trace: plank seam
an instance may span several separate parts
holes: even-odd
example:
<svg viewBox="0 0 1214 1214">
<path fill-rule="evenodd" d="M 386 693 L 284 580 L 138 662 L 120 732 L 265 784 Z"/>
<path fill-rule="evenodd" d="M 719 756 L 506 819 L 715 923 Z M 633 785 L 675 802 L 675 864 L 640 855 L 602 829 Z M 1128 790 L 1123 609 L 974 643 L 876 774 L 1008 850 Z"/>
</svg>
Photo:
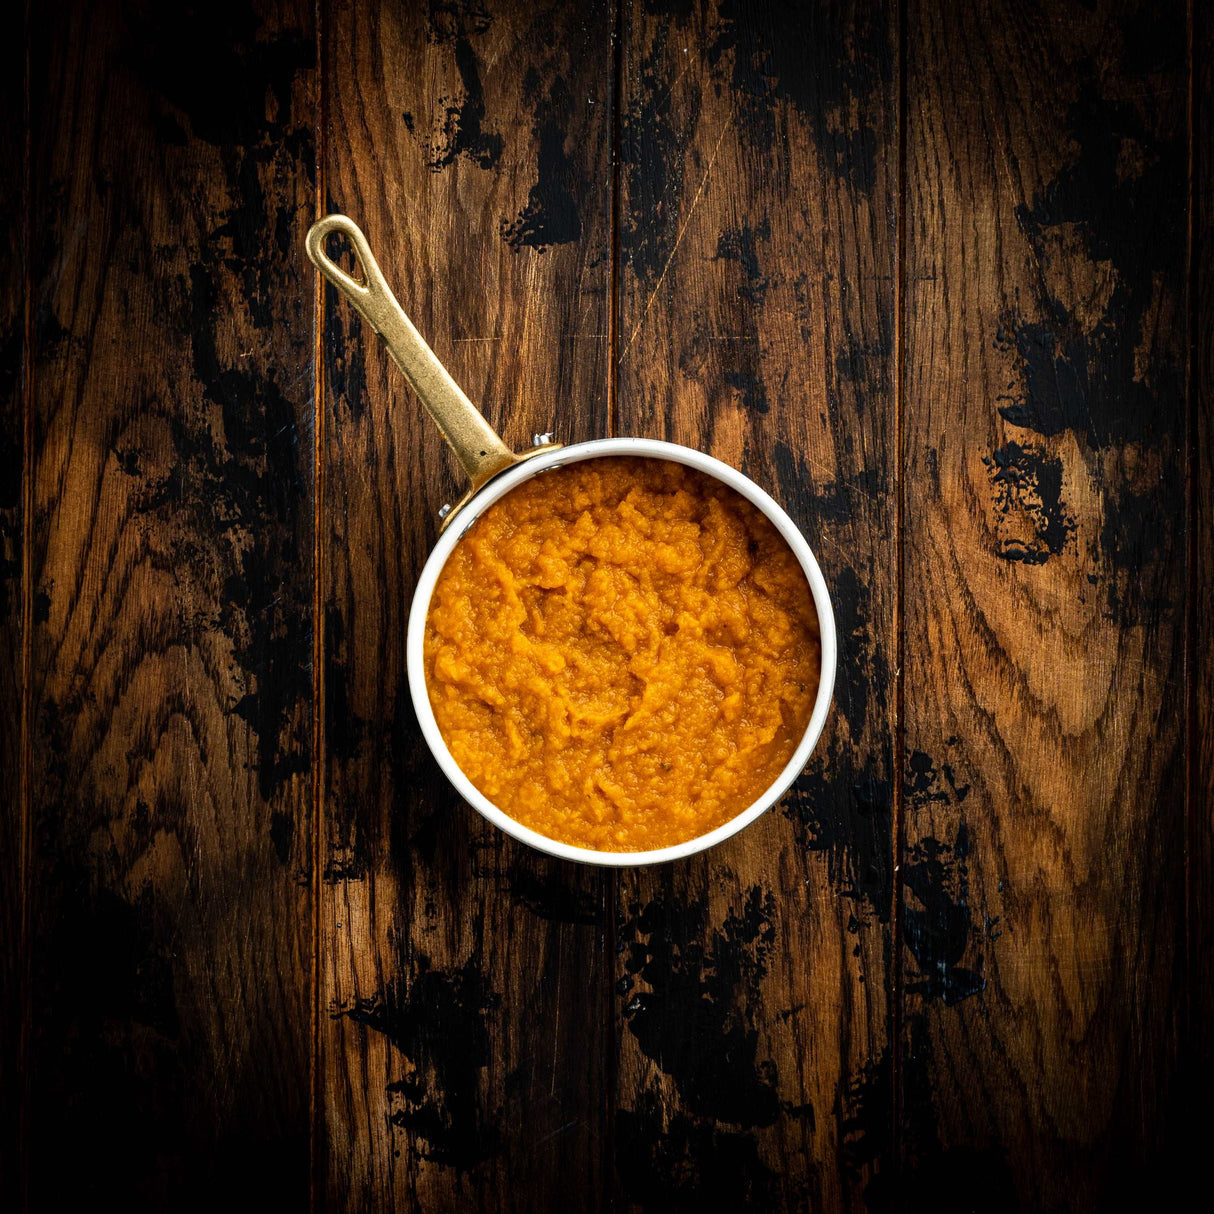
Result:
<svg viewBox="0 0 1214 1214">
<path fill-rule="evenodd" d="M 892 941 L 890 1045 L 892 1094 L 891 1163 L 896 1176 L 902 1169 L 902 1100 L 903 966 L 902 867 L 905 839 L 903 759 L 905 752 L 905 631 L 903 618 L 905 569 L 905 440 L 904 436 L 906 239 L 908 111 L 907 78 L 907 0 L 899 0 L 897 11 L 898 98 L 897 103 L 897 177 L 896 270 L 894 284 L 895 337 L 894 400 L 896 497 L 894 558 L 895 562 L 893 621 L 895 636 L 895 709 L 892 783 L 893 797 L 893 868 L 891 920 Z"/>
<path fill-rule="evenodd" d="M 620 100 L 622 96 L 623 66 L 622 41 L 622 0 L 613 0 L 613 31 L 611 151 L 611 168 L 609 296 L 608 339 L 609 346 L 607 435 L 615 438 L 618 427 L 618 385 L 619 373 L 618 350 L 620 217 L 621 205 L 620 174 L 622 139 L 622 118 Z"/>
<path fill-rule="evenodd" d="M 1187 345 L 1185 375 L 1186 407 L 1186 449 L 1185 504 L 1186 541 L 1184 643 L 1185 695 L 1184 897 L 1186 995 L 1184 1013 L 1184 1040 L 1186 1050 L 1192 1050 L 1194 1042 L 1193 990 L 1196 985 L 1193 942 L 1194 918 L 1192 866 L 1199 762 L 1194 754 L 1198 733 L 1197 690 L 1197 616 L 1198 514 L 1197 491 L 1198 459 L 1197 351 L 1198 341 L 1197 301 L 1199 270 L 1196 216 L 1199 203 L 1199 151 L 1196 138 L 1198 111 L 1196 82 L 1197 16 L 1193 0 L 1186 4 L 1188 55 L 1188 94 L 1187 99 L 1189 188 L 1187 226 Z"/>
<path fill-rule="evenodd" d="M 24 217 L 22 239 L 24 298 L 23 304 L 22 463 L 22 679 L 20 709 L 20 879 L 21 1019 L 18 1042 L 18 1188 L 22 1210 L 30 1209 L 29 1160 L 29 1077 L 30 1029 L 32 1014 L 32 941 L 31 937 L 33 828 L 31 802 L 32 778 L 32 732 L 33 608 L 32 559 L 34 488 L 33 443 L 34 330 L 32 246 L 33 239 L 32 120 L 32 0 L 26 0 L 23 13 L 24 63 L 23 100 L 24 133 L 22 183 Z"/>
<path fill-rule="evenodd" d="M 311 1009 L 309 1100 L 309 1205 L 313 1214 L 321 1208 L 319 1197 L 320 1150 L 322 1145 L 320 1060 L 321 990 L 320 971 L 324 752 L 323 739 L 324 652 L 322 567 L 323 545 L 322 539 L 324 406 L 324 284 L 319 274 L 314 275 L 314 321 L 313 366 L 314 402 L 313 431 L 314 522 L 313 533 L 312 756 L 311 925 L 312 963 L 309 990 Z M 325 212 L 326 124 L 323 19 L 323 0 L 315 0 L 314 11 L 316 56 L 316 83 L 314 91 L 315 151 L 315 215 L 318 220 Z"/>
</svg>

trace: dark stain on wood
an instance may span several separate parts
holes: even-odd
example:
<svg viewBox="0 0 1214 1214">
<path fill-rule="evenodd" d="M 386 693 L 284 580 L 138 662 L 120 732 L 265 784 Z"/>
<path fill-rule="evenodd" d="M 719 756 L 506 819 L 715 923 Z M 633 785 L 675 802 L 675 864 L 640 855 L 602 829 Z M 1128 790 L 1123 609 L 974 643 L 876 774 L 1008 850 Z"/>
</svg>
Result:
<svg viewBox="0 0 1214 1214">
<path fill-rule="evenodd" d="M 290 737 L 290 713 L 311 696 L 311 674 L 299 655 L 307 649 L 311 606 L 307 587 L 293 587 L 280 575 L 284 565 L 297 566 L 307 521 L 296 420 L 297 401 L 289 400 L 273 372 L 260 373 L 232 365 L 219 352 L 224 277 L 239 274 L 252 328 L 268 329 L 278 316 L 270 301 L 281 288 L 283 256 L 296 253 L 266 239 L 274 227 L 288 231 L 295 208 L 286 202 L 273 208 L 261 176 L 312 173 L 315 158 L 312 127 L 292 115 L 292 91 L 299 73 L 316 65 L 315 41 L 292 30 L 260 39 L 257 17 L 246 5 L 230 4 L 201 10 L 132 5 L 128 18 L 139 30 L 129 59 L 141 78 L 187 119 L 191 135 L 220 149 L 231 205 L 206 232 L 186 283 L 166 281 L 169 301 L 191 343 L 194 374 L 206 399 L 220 408 L 223 439 L 217 438 L 210 418 L 198 412 L 171 423 L 176 460 L 167 477 L 145 493 L 142 506 L 167 522 L 168 510 L 195 512 L 175 547 L 175 559 L 184 566 L 225 569 L 223 623 L 250 686 L 232 709 L 257 731 L 260 793 L 268 799 L 289 777 L 307 770 L 310 759 L 307 741 Z M 198 53 L 184 64 L 173 51 L 187 44 Z M 127 452 L 124 470 L 138 469 L 138 453 Z"/>
<path fill-rule="evenodd" d="M 1193 1036 L 1189 1066 L 1191 1078 L 1186 1093 L 1193 1108 L 1214 1081 L 1214 968 L 1207 962 L 1214 949 L 1214 832 L 1211 828 L 1214 799 L 1214 326 L 1214 157 L 1198 155 L 1192 184 L 1195 281 L 1189 282 L 1191 330 L 1198 337 L 1190 359 L 1192 423 L 1189 466 L 1194 487 L 1189 516 L 1192 562 L 1189 572 L 1193 588 L 1188 599 L 1189 643 L 1186 659 L 1190 673 L 1186 689 L 1191 710 L 1190 761 L 1186 775 L 1186 840 L 1190 855 L 1188 911 L 1187 1008 Z M 1214 139 L 1214 16 L 1208 6 L 1196 6 L 1190 57 L 1197 122 L 1193 135 L 1194 148 L 1209 148 Z"/>
<path fill-rule="evenodd" d="M 663 900 L 632 907 L 617 931 L 617 941 L 625 948 L 623 967 L 630 980 L 623 991 L 626 1025 L 643 1052 L 674 1080 L 690 1112 L 743 1126 L 769 1126 L 781 1114 L 775 1065 L 757 1061 L 758 1039 L 753 1020 L 769 952 L 775 941 L 772 894 L 754 886 L 740 912 L 730 911 L 720 926 L 706 933 L 706 907 Z"/>
<path fill-rule="evenodd" d="M 870 194 L 876 183 L 877 133 L 862 120 L 857 123 L 847 107 L 852 96 L 872 94 L 891 65 L 885 50 L 888 30 L 875 11 L 859 22 L 834 22 L 824 10 L 777 4 L 757 10 L 739 0 L 723 0 L 717 7 L 719 23 L 714 43 L 708 49 L 708 63 L 716 68 L 730 61 L 729 85 L 736 104 L 742 107 L 741 126 L 748 139 L 755 147 L 769 147 L 779 138 L 778 107 L 781 102 L 791 103 L 809 124 L 815 148 L 825 167 L 861 194 Z"/>
<path fill-rule="evenodd" d="M 766 391 L 759 374 L 752 370 L 724 369 L 721 374 L 726 385 L 737 392 L 743 407 L 757 414 L 766 414 L 769 409 Z"/>
<path fill-rule="evenodd" d="M 325 313 L 327 320 L 324 337 L 325 372 L 335 410 L 346 411 L 356 423 L 364 416 L 368 402 L 367 375 L 364 348 L 360 341 L 352 340 L 348 327 L 351 313 L 347 305 L 339 305 L 336 290 L 326 281 L 325 288 Z M 349 254 L 348 242 L 335 238 L 330 241 L 329 255 L 341 265 L 343 253 Z M 331 199 L 328 209 L 331 213 L 339 209 Z"/>
<path fill-rule="evenodd" d="M 971 850 L 968 831 L 962 824 L 951 844 L 928 836 L 912 845 L 904 865 L 904 885 L 911 897 L 904 912 L 905 939 L 919 969 L 906 984 L 907 993 L 930 999 L 940 999 L 950 1005 L 980 993 L 985 987 L 982 953 L 978 953 L 968 968 L 959 963 L 970 953 L 972 938 L 978 933 L 970 911 L 966 861 Z"/>
<path fill-rule="evenodd" d="M 1063 468 L 1061 458 L 1049 455 L 1042 446 L 1011 441 L 982 459 L 993 485 L 996 510 L 1002 515 L 998 538 L 998 555 L 1004 559 L 1032 565 L 1044 564 L 1051 556 L 1060 554 L 1074 533 L 1075 525 L 1062 498 Z"/>
<path fill-rule="evenodd" d="M 409 1149 L 426 1159 L 466 1173 L 501 1150 L 504 1142 L 503 1126 L 479 1097 L 479 1079 L 490 1060 L 491 1039 L 486 1018 L 501 1005 L 500 995 L 492 991 L 474 958 L 451 972 L 432 969 L 428 958 L 419 953 L 412 973 L 391 983 L 377 999 L 359 1002 L 350 1009 L 331 1009 L 331 1015 L 345 1017 L 387 1037 L 405 1061 L 408 1073 L 388 1085 L 391 1124 L 408 1131 Z"/>
<path fill-rule="evenodd" d="M 227 0 L 202 6 L 188 4 L 170 7 L 133 0 L 123 5 L 132 33 L 126 58 L 142 79 L 187 119 L 190 128 L 169 141 L 181 147 L 190 136 L 234 154 L 224 170 L 239 173 L 245 158 L 271 159 L 285 151 L 290 158 L 314 159 L 313 129 L 308 124 L 291 125 L 292 94 L 299 71 L 316 67 L 315 39 L 292 29 L 264 36 L 257 13 L 239 0 Z M 256 260 L 268 225 L 253 214 L 241 230 L 246 240 L 241 257 Z M 263 191 L 256 186 L 246 194 L 238 193 L 239 210 L 265 207 Z M 186 57 L 176 53 L 188 46 L 192 53 Z M 272 106 L 267 106 L 267 95 L 274 97 Z"/>
<path fill-rule="evenodd" d="M 837 894 L 853 903 L 852 918 L 856 929 L 874 917 L 881 923 L 889 923 L 893 862 L 892 789 L 887 776 L 888 760 L 872 753 L 859 758 L 852 747 L 836 743 L 825 756 L 813 759 L 803 774 L 798 777 L 783 804 L 783 814 L 796 825 L 798 844 L 809 852 L 824 853 L 827 863 L 827 878 Z"/>
<path fill-rule="evenodd" d="M 640 1093 L 635 1109 L 619 1109 L 616 1120 L 616 1142 L 617 1164 L 625 1197 L 645 1211 L 670 1211 L 674 1214 L 696 1214 L 705 1210 L 775 1209 L 779 1199 L 778 1176 L 762 1162 L 753 1136 L 721 1128 L 708 1121 L 680 1114 L 665 1119 L 661 1099 L 653 1090 Z"/>
<path fill-rule="evenodd" d="M 339 761 L 348 761 L 357 756 L 369 726 L 352 708 L 349 702 L 346 668 L 347 654 L 344 616 L 331 603 L 326 609 L 324 617 L 325 655 L 325 676 L 326 749 Z"/>
<path fill-rule="evenodd" d="M 87 1168 L 99 1179 L 111 1175 L 111 1158 L 128 1155 L 127 1141 L 135 1135 L 148 1157 L 170 1163 L 189 1139 L 189 1098 L 181 1071 L 182 1027 L 174 991 L 173 963 L 156 921 L 155 900 L 150 889 L 132 903 L 101 887 L 96 876 L 64 856 L 47 875 L 63 893 L 57 907 L 57 918 L 35 963 L 35 974 L 55 996 L 45 1003 L 36 1038 L 60 1053 L 58 1066 L 43 1071 L 38 1107 L 72 1130 L 74 1167 Z M 129 1197 L 155 1207 L 165 1199 L 167 1178 L 151 1171 L 124 1178 Z M 76 1189 L 71 1179 L 50 1174 L 36 1188 L 66 1201 Z"/>
<path fill-rule="evenodd" d="M 487 122 L 480 63 L 473 39 L 485 34 L 492 26 L 493 16 L 474 0 L 429 0 L 429 38 L 434 44 L 449 47 L 453 65 L 459 81 L 456 91 L 437 97 L 430 118 L 428 132 L 419 131 L 417 118 L 411 111 L 403 111 L 402 118 L 408 131 L 422 142 L 427 165 L 432 172 L 442 172 L 462 156 L 481 169 L 494 169 L 499 162 L 504 144 L 503 137 Z"/>
<path fill-rule="evenodd" d="M 551 245 L 575 242 L 582 236 L 576 197 L 583 185 L 577 180 L 576 163 L 566 149 L 568 138 L 566 129 L 571 117 L 574 100 L 564 79 L 558 76 L 546 87 L 535 68 L 530 68 L 524 82 L 524 92 L 534 103 L 533 135 L 537 149 L 536 183 L 530 188 L 527 204 L 512 221 L 501 223 L 502 238 L 515 250 L 528 247 L 543 251 Z"/>
<path fill-rule="evenodd" d="M 210 417 L 203 413 L 171 420 L 174 461 L 167 476 L 147 489 L 141 508 L 180 533 L 173 543 L 174 561 L 204 579 L 218 569 L 222 578 L 221 625 L 230 636 L 247 688 L 231 709 L 257 732 L 260 794 L 268 799 L 287 779 L 308 769 L 310 752 L 307 739 L 293 736 L 289 719 L 294 709 L 311 698 L 311 673 L 300 654 L 307 652 L 312 604 L 306 588 L 283 577 L 283 567 L 299 567 L 307 501 L 299 456 L 295 403 L 288 399 L 272 374 L 260 375 L 224 365 L 217 352 L 216 327 L 220 300 L 219 271 L 204 261 L 191 265 L 188 310 L 194 373 L 206 399 L 219 407 L 223 438 L 218 440 Z"/>
<path fill-rule="evenodd" d="M 757 240 L 769 241 L 771 236 L 770 222 L 766 220 L 755 226 L 744 225 L 739 228 L 722 232 L 717 243 L 716 258 L 737 263 L 741 271 L 742 281 L 737 290 L 740 299 L 753 303 L 761 303 L 770 285 L 770 279 L 762 273 L 756 244 Z"/>
<path fill-rule="evenodd" d="M 620 219 L 620 254 L 641 282 L 654 285 L 665 267 L 678 235 L 678 204 L 683 184 L 685 139 L 674 122 L 671 108 L 672 82 L 665 74 L 666 30 L 659 28 L 656 44 L 641 66 L 638 94 L 622 114 L 620 158 L 627 181 L 630 206 Z"/>
<path fill-rule="evenodd" d="M 858 1177 L 869 1164 L 879 1166 L 864 1190 L 864 1207 L 875 1214 L 897 1209 L 916 1214 L 939 1211 L 961 1214 L 978 1206 L 998 1214 L 1009 1214 L 1018 1209 L 1006 1151 L 999 1148 L 944 1147 L 935 1121 L 933 1073 L 938 1064 L 923 1016 L 912 1014 L 907 1028 L 910 1045 L 904 1056 L 904 1098 L 910 1138 L 910 1163 L 899 1166 L 892 1156 L 891 1126 L 894 1118 L 887 1085 L 893 1064 L 889 1052 L 845 1083 L 840 1092 L 838 1110 L 844 1129 L 844 1165 Z"/>
<path fill-rule="evenodd" d="M 293 855 L 293 847 L 295 832 L 295 821 L 290 815 L 277 811 L 271 812 L 269 831 L 274 850 L 280 864 L 286 865 L 291 862 Z"/>
<path fill-rule="evenodd" d="M 835 698 L 853 739 L 860 739 L 868 716 L 871 695 L 877 709 L 884 709 L 890 681 L 888 662 L 874 635 L 871 589 L 851 566 L 841 566 L 835 574 L 833 596 L 837 640 L 839 648 Z M 838 508 L 837 499 L 848 500 L 848 486 L 836 484 L 814 500 L 814 508 L 825 517 Z M 862 473 L 863 481 L 872 479 Z"/>
<path fill-rule="evenodd" d="M 506 881 L 512 900 L 532 913 L 547 920 L 600 928 L 604 923 L 604 905 L 595 891 L 579 887 L 573 883 L 565 865 L 558 862 L 528 859 L 515 861 L 506 869 Z"/>
<path fill-rule="evenodd" d="M 888 479 L 878 466 L 862 467 L 842 477 L 825 482 L 811 474 L 801 457 L 785 441 L 777 440 L 772 447 L 772 467 L 779 488 L 787 499 L 796 501 L 817 526 L 846 526 L 881 500 L 890 490 Z M 867 607 L 861 609 L 855 599 L 856 593 L 865 594 L 868 590 L 860 586 L 854 569 L 843 569 L 835 580 L 839 584 L 832 587 L 832 603 L 837 599 L 843 604 L 835 609 L 867 625 Z"/>
<path fill-rule="evenodd" d="M 971 849 L 970 833 L 962 818 L 952 838 L 946 841 L 929 835 L 917 838 L 909 847 L 903 862 L 903 884 L 908 896 L 903 911 L 905 941 L 918 969 L 908 974 L 905 990 L 926 1000 L 938 999 L 950 1006 L 985 990 L 984 956 L 974 942 L 992 938 L 990 929 L 998 920 L 987 917 L 979 929 L 971 906 L 967 864 Z M 912 810 L 937 803 L 960 808 L 971 791 L 969 784 L 959 783 L 953 765 L 942 761 L 938 767 L 929 755 L 917 750 L 910 754 L 904 783 Z"/>
<path fill-rule="evenodd" d="M 1186 233 L 1180 218 L 1158 215 L 1158 199 L 1182 195 L 1187 171 L 1185 141 L 1177 135 L 1157 136 L 1134 103 L 1103 97 L 1091 63 L 1079 97 L 1070 109 L 1067 125 L 1079 155 L 1028 204 L 1017 207 L 1016 219 L 1043 266 L 1037 317 L 1010 315 L 1008 338 L 1016 351 L 1021 382 L 998 412 L 1010 423 L 1049 437 L 1070 429 L 1095 448 L 1131 441 L 1158 442 L 1162 435 L 1153 434 L 1158 402 L 1175 399 L 1183 386 L 1179 366 L 1156 362 L 1148 376 L 1140 364 L 1153 327 L 1159 324 L 1160 286 L 1183 270 Z M 1083 292 L 1076 290 L 1074 260 L 1083 258 L 1106 282 Z M 1163 15 L 1157 36 L 1167 38 L 1169 17 Z"/>
<path fill-rule="evenodd" d="M 1182 487 L 1165 472 L 1155 474 L 1149 464 L 1136 476 L 1106 494 L 1100 531 L 1100 558 L 1098 583 L 1105 586 L 1106 618 L 1131 624 L 1176 604 L 1175 591 L 1156 589 L 1152 580 L 1140 576 L 1155 564 L 1159 551 L 1159 537 L 1154 527 L 1161 510 L 1160 497 L 1171 498 L 1178 506 Z M 1160 465 L 1166 469 L 1170 459 Z"/>
<path fill-rule="evenodd" d="M 840 1165 L 858 1185 L 875 1167 L 890 1168 L 893 1163 L 893 1129 L 894 1121 L 892 1052 L 886 1048 L 876 1059 L 867 1062 L 857 1073 L 844 1076 L 840 1083 L 833 1112 L 840 1124 Z M 873 1180 L 867 1204 L 870 1210 L 884 1210 L 890 1208 L 888 1201 L 873 1201 L 874 1190 L 882 1192 L 887 1182 L 880 1174 Z"/>
</svg>

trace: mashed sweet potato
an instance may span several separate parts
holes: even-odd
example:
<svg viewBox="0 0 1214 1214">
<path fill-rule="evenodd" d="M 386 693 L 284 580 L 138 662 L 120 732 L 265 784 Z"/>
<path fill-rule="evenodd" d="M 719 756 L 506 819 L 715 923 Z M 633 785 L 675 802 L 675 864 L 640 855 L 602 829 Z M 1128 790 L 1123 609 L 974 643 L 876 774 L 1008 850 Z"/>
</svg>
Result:
<svg viewBox="0 0 1214 1214">
<path fill-rule="evenodd" d="M 438 726 L 455 760 L 476 787 L 508 815 L 549 838 L 600 851 L 646 851 L 692 839 L 723 824 L 755 801 L 787 764 L 806 728 L 815 699 L 821 665 L 817 618 L 806 578 L 791 550 L 764 514 L 721 482 L 677 463 L 645 458 L 603 457 L 540 473 L 491 506 L 456 545 L 437 581 L 427 617 L 425 656 L 429 695 Z"/>
</svg>

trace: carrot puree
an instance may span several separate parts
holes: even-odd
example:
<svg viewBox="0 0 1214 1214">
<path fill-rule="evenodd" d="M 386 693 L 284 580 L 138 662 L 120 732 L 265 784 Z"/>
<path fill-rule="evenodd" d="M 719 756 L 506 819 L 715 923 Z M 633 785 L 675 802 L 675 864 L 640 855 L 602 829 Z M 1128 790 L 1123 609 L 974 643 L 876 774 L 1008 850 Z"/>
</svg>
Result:
<svg viewBox="0 0 1214 1214">
<path fill-rule="evenodd" d="M 442 735 L 455 760 L 476 788 L 511 817 L 553 840 L 602 851 L 640 851 L 686 842 L 723 824 L 753 803 L 781 773 L 804 734 L 815 700 L 820 670 L 819 629 L 808 583 L 794 554 L 766 516 L 724 483 L 678 463 L 647 458 L 603 457 L 544 472 L 524 482 L 485 512 L 455 546 L 439 577 L 429 607 L 424 650 L 430 701 Z"/>
</svg>

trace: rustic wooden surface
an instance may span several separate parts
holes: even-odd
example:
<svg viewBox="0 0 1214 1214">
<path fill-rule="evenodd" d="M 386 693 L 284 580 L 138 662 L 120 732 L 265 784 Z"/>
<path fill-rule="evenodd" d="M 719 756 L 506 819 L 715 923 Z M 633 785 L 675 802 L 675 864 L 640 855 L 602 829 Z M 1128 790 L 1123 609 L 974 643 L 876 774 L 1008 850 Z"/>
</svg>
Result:
<svg viewBox="0 0 1214 1214">
<path fill-rule="evenodd" d="M 25 40 L 14 36 L 5 44 L 0 65 L 3 105 L 11 120 L 0 131 L 0 199 L 11 219 L 2 242 L 5 272 L 0 289 L 0 793 L 5 811 L 0 826 L 0 1007 L 0 1195 L 12 1198 L 18 1194 L 22 1169 L 19 1148 L 24 1091 L 23 1054 L 25 970 L 24 927 L 25 816 L 23 810 L 24 644 L 26 610 L 23 553 L 26 481 L 24 477 L 25 423 L 25 244 L 27 238 L 25 180 L 24 108 Z"/>
<path fill-rule="evenodd" d="M 1188 641 L 1186 655 L 1187 776 L 1189 872 L 1187 884 L 1189 929 L 1186 941 L 1190 979 L 1186 1011 L 1191 1070 L 1190 1100 L 1198 1101 L 1214 1072 L 1214 970 L 1208 960 L 1214 947 L 1214 498 L 1209 487 L 1214 484 L 1214 158 L 1209 153 L 1214 134 L 1214 13 L 1203 5 L 1194 11 L 1190 80 L 1192 129 L 1189 310 L 1190 322 L 1189 398 L 1191 403 L 1187 507 L 1189 539 L 1186 591 Z"/>
<path fill-rule="evenodd" d="M 359 1210 L 1094 1210 L 1163 1206 L 1202 1156 L 1214 1059 L 1214 506 L 1213 16 L 1185 3 L 649 0 L 332 0 L 189 5 L 51 0 L 30 7 L 4 50 L 0 191 L 9 213 L 0 317 L 0 1205 L 39 1211 L 101 1205 Z M 742 468 L 782 502 L 807 533 L 833 593 L 842 654 L 833 713 L 812 764 L 777 809 L 713 853 L 648 872 L 583 871 L 530 852 L 487 826 L 451 792 L 420 739 L 407 694 L 403 633 L 414 583 L 458 480 L 439 440 L 375 339 L 303 259 L 306 226 L 330 208 L 359 221 L 417 326 L 511 444 L 634 433 L 688 443 Z"/>
<path fill-rule="evenodd" d="M 618 1063 L 616 1137 L 617 1199 L 655 1210 L 724 1202 L 761 1208 L 843 1208 L 887 1163 L 852 1129 L 854 1079 L 874 1067 L 869 1099 L 890 1104 L 892 1078 L 879 1067 L 890 1043 L 894 610 L 896 512 L 888 509 L 896 479 L 894 309 L 897 232 L 897 29 L 893 4 L 793 16 L 793 5 L 743 13 L 740 6 L 678 6 L 674 14 L 637 3 L 625 9 L 622 30 L 617 429 L 701 447 L 748 473 L 782 502 L 810 537 L 838 602 L 843 663 L 832 721 L 816 758 L 780 808 L 720 848 L 683 864 L 623 875 L 617 885 Z"/>
<path fill-rule="evenodd" d="M 567 1194 L 598 1192 L 606 1181 L 600 1147 L 607 1133 L 607 988 L 604 876 L 537 856 L 466 811 L 433 762 L 417 728 L 405 678 L 405 628 L 415 582 L 436 535 L 437 510 L 460 492 L 440 442 L 375 336 L 330 288 L 325 315 L 319 544 L 322 576 L 324 744 L 320 792 L 318 1193 L 333 1209 L 561 1208 Z M 607 428 L 611 234 L 611 11 L 604 5 L 509 6 L 494 14 L 470 5 L 374 6 L 334 5 L 324 28 L 321 180 L 327 207 L 358 216 L 414 319 L 451 371 L 516 448 L 563 420 L 570 438 L 602 437 Z"/>
<path fill-rule="evenodd" d="M 993 1189 L 1034 1209 L 1111 1208 L 1165 1154 L 1181 1061 L 1185 981 L 1184 617 L 1186 412 L 1187 30 L 1180 6 L 1079 14 L 1049 4 L 922 7 L 907 30 L 905 379 L 906 825 L 902 865 L 904 944 L 901 1099 L 906 1110 L 905 1187 L 912 1202 L 960 1200 Z M 940 1159 L 950 1156 L 947 1193 L 940 1190 Z"/>
<path fill-rule="evenodd" d="M 29 414 L 28 755 L 26 892 L 28 957 L 25 1138 L 31 1207 L 66 1208 L 90 1194 L 124 1193 L 139 1206 L 174 1205 L 239 1184 L 301 1204 L 308 1192 L 312 921 L 313 277 L 297 256 L 313 210 L 315 33 L 309 5 L 283 6 L 260 20 L 237 4 L 222 23 L 210 9 L 82 4 L 31 9 L 31 108 Z M 58 1160 L 70 1140 L 72 1167 Z"/>
</svg>

